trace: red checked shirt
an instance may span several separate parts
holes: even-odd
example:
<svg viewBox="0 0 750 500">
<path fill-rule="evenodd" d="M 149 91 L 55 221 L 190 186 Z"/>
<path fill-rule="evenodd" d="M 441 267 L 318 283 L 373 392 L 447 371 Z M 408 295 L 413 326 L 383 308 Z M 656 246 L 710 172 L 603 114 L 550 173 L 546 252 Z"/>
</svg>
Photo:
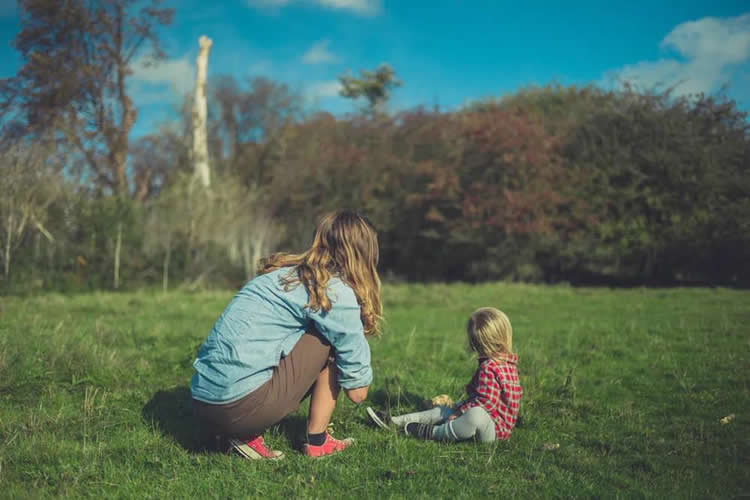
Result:
<svg viewBox="0 0 750 500">
<path fill-rule="evenodd" d="M 496 435 L 498 440 L 508 439 L 515 425 L 518 414 L 520 401 L 524 390 L 520 385 L 516 366 L 518 358 L 517 354 L 504 354 L 497 359 L 479 358 L 479 367 L 466 387 L 466 391 L 469 397 L 459 408 L 462 413 L 475 406 L 483 408 L 490 416 L 495 424 Z"/>
</svg>

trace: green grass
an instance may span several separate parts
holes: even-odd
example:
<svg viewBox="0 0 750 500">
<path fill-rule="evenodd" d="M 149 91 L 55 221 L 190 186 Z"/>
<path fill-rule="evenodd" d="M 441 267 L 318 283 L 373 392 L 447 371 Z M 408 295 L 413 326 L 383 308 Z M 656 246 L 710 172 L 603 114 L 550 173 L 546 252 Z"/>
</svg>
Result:
<svg viewBox="0 0 750 500">
<path fill-rule="evenodd" d="M 470 443 L 449 445 L 416 441 L 370 427 L 361 409 L 342 398 L 334 415 L 335 435 L 356 437 L 358 445 L 342 454 L 314 462 L 298 453 L 304 430 L 305 407 L 268 432 L 265 438 L 288 455 L 279 463 L 249 462 L 225 455 L 192 451 L 197 444 L 190 413 L 188 385 L 194 354 L 232 292 L 95 294 L 72 296 L 48 295 L 31 298 L 0 298 L 0 497 L 260 497 L 506 497 L 734 497 L 750 495 L 750 293 L 722 289 L 616 290 L 495 284 L 480 286 L 398 285 L 384 289 L 387 322 L 382 339 L 371 341 L 375 376 L 368 403 L 383 407 L 387 401 L 400 413 L 418 408 L 421 400 L 445 392 L 458 399 L 476 364 L 465 350 L 463 324 L 474 307 L 497 305 L 510 315 L 525 394 L 521 412 L 524 422 L 508 441 L 487 446 Z M 719 421 L 730 413 L 737 416 L 729 425 Z M 547 443 L 560 443 L 557 450 L 543 450 Z"/>
</svg>

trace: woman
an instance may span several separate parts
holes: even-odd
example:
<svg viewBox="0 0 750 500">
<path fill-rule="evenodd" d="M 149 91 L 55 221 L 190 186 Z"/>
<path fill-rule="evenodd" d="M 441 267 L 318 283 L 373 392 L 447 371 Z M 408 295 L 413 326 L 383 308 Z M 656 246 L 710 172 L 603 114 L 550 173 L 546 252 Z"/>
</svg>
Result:
<svg viewBox="0 0 750 500">
<path fill-rule="evenodd" d="M 372 224 L 364 217 L 351 211 L 340 211 L 324 217 L 317 226 L 311 248 L 302 254 L 274 254 L 260 263 L 258 276 L 250 281 L 237 293 L 216 322 L 198 354 L 191 389 L 195 413 L 206 431 L 229 438 L 230 449 L 247 458 L 280 459 L 283 453 L 267 448 L 262 437 L 263 431 L 295 410 L 307 395 L 311 395 L 304 454 L 314 457 L 325 456 L 342 450 L 352 444 L 352 439 L 336 440 L 326 432 L 341 387 L 354 403 L 360 403 L 366 398 L 372 375 L 369 346 L 364 336 L 376 334 L 381 313 L 380 282 L 376 269 L 378 258 L 377 236 Z"/>
</svg>

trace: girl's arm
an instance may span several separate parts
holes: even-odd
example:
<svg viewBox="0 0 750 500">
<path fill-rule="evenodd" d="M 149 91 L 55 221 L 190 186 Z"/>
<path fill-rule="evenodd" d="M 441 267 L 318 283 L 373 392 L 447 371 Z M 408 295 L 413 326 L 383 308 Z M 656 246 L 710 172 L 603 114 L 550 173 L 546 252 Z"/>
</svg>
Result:
<svg viewBox="0 0 750 500">
<path fill-rule="evenodd" d="M 472 407 L 478 406 L 484 408 L 488 413 L 498 408 L 501 402 L 501 398 L 502 388 L 494 372 L 493 372 L 486 363 L 479 367 L 478 382 L 474 388 L 475 394 L 462 405 L 459 408 L 462 414 Z"/>
</svg>

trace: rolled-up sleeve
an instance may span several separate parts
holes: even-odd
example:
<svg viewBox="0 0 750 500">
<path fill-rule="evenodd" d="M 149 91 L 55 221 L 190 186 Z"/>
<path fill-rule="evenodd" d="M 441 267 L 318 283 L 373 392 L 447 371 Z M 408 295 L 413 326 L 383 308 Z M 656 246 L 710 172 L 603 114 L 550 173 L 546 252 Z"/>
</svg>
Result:
<svg viewBox="0 0 750 500">
<path fill-rule="evenodd" d="M 318 330 L 331 344 L 335 351 L 335 363 L 337 368 L 338 382 L 343 389 L 352 389 L 369 386 L 372 381 L 371 357 L 369 345 L 364 335 L 363 327 L 360 316 L 360 309 L 353 291 L 347 286 L 342 284 L 329 294 L 332 304 L 331 310 L 326 313 L 321 311 L 310 313 L 310 318 Z"/>
</svg>

